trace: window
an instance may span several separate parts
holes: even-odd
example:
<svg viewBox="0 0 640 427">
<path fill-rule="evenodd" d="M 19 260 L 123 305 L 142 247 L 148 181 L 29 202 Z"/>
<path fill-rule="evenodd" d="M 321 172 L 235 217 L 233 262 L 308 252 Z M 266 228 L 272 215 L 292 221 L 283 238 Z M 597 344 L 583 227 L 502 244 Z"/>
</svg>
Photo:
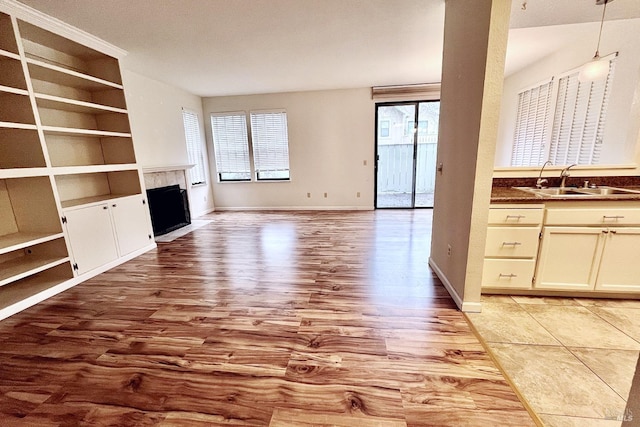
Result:
<svg viewBox="0 0 640 427">
<path fill-rule="evenodd" d="M 201 139 L 198 116 L 196 113 L 189 111 L 183 109 L 183 119 L 188 158 L 189 163 L 196 165 L 189 170 L 191 185 L 203 184 L 206 183 L 206 177 L 204 156 Z"/>
<path fill-rule="evenodd" d="M 287 127 L 287 116 L 285 111 L 268 111 L 264 112 L 250 112 L 252 142 L 255 168 L 257 180 L 290 180 L 289 159 L 288 132 Z"/>
<path fill-rule="evenodd" d="M 379 136 L 382 138 L 388 138 L 390 135 L 390 122 L 387 120 L 382 120 L 384 121 L 380 121 L 380 132 Z"/>
<path fill-rule="evenodd" d="M 609 94 L 614 75 L 615 57 L 610 60 L 610 69 L 607 78 L 601 81 L 589 82 L 578 81 L 579 69 L 573 70 L 560 76 L 555 88 L 551 82 L 544 83 L 534 88 L 521 92 L 518 97 L 518 105 L 511 164 L 513 166 L 538 166 L 548 160 L 557 165 L 579 164 L 586 165 L 599 163 L 603 140 Z M 556 96 L 555 107 L 551 109 L 551 99 Z"/>
<path fill-rule="evenodd" d="M 211 122 L 213 141 L 216 160 L 216 167 L 219 181 L 251 181 L 251 176 L 246 119 L 246 115 L 243 111 L 238 113 L 217 113 L 211 115 Z"/>
<path fill-rule="evenodd" d="M 599 163 L 605 125 L 608 101 L 615 63 L 612 59 L 607 79 L 594 82 L 578 82 L 579 70 L 560 78 L 558 82 L 558 100 L 556 106 L 555 116 L 551 139 L 549 158 L 553 164 L 595 164 Z"/>
<path fill-rule="evenodd" d="M 548 126 L 553 85 L 552 80 L 535 87 L 521 92 L 518 96 L 517 114 L 511 162 L 511 166 L 534 166 L 541 165 L 544 161 L 546 153 L 545 145 L 548 134 Z"/>
</svg>

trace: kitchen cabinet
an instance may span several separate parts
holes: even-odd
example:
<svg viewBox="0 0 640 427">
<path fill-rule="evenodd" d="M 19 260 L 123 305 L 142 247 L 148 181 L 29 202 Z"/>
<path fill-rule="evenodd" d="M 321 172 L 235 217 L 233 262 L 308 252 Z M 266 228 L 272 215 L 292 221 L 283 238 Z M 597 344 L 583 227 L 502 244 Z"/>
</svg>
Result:
<svg viewBox="0 0 640 427">
<path fill-rule="evenodd" d="M 637 260 L 637 252 L 640 245 L 640 228 L 634 226 L 640 226 L 640 208 L 633 206 L 633 202 L 624 202 L 601 204 L 594 203 L 592 209 L 587 205 L 577 208 L 548 208 L 542 236 L 542 240 L 535 278 L 534 289 L 546 290 L 612 292 L 640 292 L 640 265 Z"/>
<path fill-rule="evenodd" d="M 537 254 L 540 230 L 544 212 L 542 205 L 507 205 L 503 206 L 493 205 L 490 209 L 484 260 L 482 284 L 483 289 L 531 289 Z"/>
</svg>

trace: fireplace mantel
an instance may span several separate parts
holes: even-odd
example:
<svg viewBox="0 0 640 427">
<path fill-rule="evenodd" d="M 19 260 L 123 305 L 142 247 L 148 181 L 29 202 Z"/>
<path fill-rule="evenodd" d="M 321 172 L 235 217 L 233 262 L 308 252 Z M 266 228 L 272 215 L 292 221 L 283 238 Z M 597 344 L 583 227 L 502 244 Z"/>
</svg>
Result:
<svg viewBox="0 0 640 427">
<path fill-rule="evenodd" d="M 190 169 L 196 165 L 194 164 L 186 164 L 182 165 L 157 166 L 142 167 L 143 173 L 150 173 L 165 172 L 182 170 L 186 170 Z"/>
</svg>

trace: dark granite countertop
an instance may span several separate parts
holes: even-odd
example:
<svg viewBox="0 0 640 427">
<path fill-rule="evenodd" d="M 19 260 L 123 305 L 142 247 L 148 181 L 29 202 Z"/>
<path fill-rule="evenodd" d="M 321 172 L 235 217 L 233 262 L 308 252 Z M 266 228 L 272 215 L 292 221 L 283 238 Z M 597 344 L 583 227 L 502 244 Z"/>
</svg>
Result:
<svg viewBox="0 0 640 427">
<path fill-rule="evenodd" d="M 640 201 L 640 194 L 622 194 L 602 196 L 598 195 L 591 195 L 583 197 L 569 196 L 564 197 L 560 196 L 541 196 L 525 191 L 513 187 L 531 187 L 535 182 L 535 178 L 494 178 L 491 196 L 491 203 L 542 203 L 552 201 L 616 201 L 628 200 Z M 623 177 L 582 177 L 577 179 L 581 181 L 587 180 L 593 183 L 598 183 L 598 186 L 608 186 L 628 189 L 640 191 L 640 177 L 635 177 L 625 176 Z M 549 185 L 555 187 L 560 185 L 560 179 L 549 178 Z M 575 185 L 568 185 L 569 188 Z"/>
<path fill-rule="evenodd" d="M 491 195 L 491 203 L 542 203 L 550 201 L 605 201 L 609 200 L 613 201 L 632 200 L 640 201 L 640 194 L 632 194 L 634 193 L 602 196 L 598 195 L 574 196 L 555 196 L 551 197 L 547 196 L 541 196 L 511 187 L 493 187 Z M 640 187 L 623 187 L 635 190 L 640 190 Z"/>
</svg>

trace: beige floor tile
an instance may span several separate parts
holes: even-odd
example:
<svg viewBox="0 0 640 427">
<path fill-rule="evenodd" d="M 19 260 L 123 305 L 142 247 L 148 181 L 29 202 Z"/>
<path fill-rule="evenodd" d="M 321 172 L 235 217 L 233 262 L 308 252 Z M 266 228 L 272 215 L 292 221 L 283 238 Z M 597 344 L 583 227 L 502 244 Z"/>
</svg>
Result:
<svg viewBox="0 0 640 427">
<path fill-rule="evenodd" d="M 608 299 L 601 299 L 579 298 L 575 298 L 575 301 L 579 304 L 585 306 L 612 307 L 627 308 L 635 308 L 640 309 L 640 300 L 630 300 Z"/>
<path fill-rule="evenodd" d="M 640 343 L 640 309 L 634 308 L 610 307 L 589 307 L 589 310 L 596 314 Z"/>
<path fill-rule="evenodd" d="M 628 399 L 640 352 L 631 350 L 590 349 L 578 348 L 569 348 L 570 351 L 624 399 Z"/>
<path fill-rule="evenodd" d="M 562 305 L 560 306 L 569 305 L 574 306 L 579 305 L 574 298 L 547 297 L 529 296 L 512 296 L 512 299 L 516 302 L 520 304 L 535 304 L 558 305 Z"/>
<path fill-rule="evenodd" d="M 468 313 L 467 315 L 484 340 L 488 342 L 495 342 L 548 345 L 561 345 L 558 341 L 526 312 L 523 308 L 516 304 L 492 303 L 483 303 L 482 313 Z"/>
<path fill-rule="evenodd" d="M 540 414 L 563 415 L 602 419 L 613 414 L 624 413 L 626 402 L 565 348 L 560 347 L 491 343 L 491 348 L 503 368 L 535 412 Z"/>
<path fill-rule="evenodd" d="M 540 417 L 546 427 L 620 427 L 623 421 L 610 420 L 606 420 L 587 418 L 563 416 L 549 415 L 542 414 Z"/>
<path fill-rule="evenodd" d="M 506 303 L 515 304 L 515 302 L 512 296 L 504 295 L 482 295 L 481 297 L 481 301 L 483 304 L 486 303 Z"/>
<path fill-rule="evenodd" d="M 640 343 L 626 335 L 584 307 L 574 306 L 561 306 L 524 304 L 520 306 L 528 312 L 558 340 L 564 345 L 568 347 L 602 348 L 636 350 L 640 350 Z"/>
</svg>

